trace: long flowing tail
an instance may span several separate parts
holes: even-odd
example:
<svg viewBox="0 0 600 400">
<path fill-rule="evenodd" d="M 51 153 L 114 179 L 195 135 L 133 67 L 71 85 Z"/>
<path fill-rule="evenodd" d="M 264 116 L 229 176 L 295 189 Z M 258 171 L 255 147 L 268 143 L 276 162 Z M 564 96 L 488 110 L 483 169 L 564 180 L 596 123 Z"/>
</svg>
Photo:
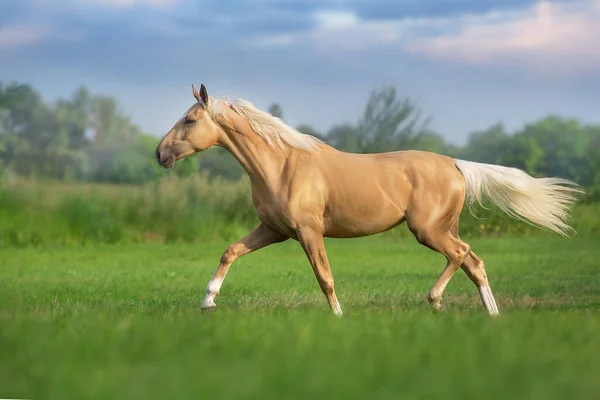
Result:
<svg viewBox="0 0 600 400">
<path fill-rule="evenodd" d="M 574 182 L 560 178 L 535 178 L 518 169 L 495 165 L 466 161 L 456 159 L 455 164 L 466 180 L 466 202 L 470 210 L 475 201 L 483 207 L 482 200 L 484 196 L 506 213 L 512 217 L 541 228 L 545 228 L 566 236 L 575 230 L 566 223 L 571 206 L 576 200 L 575 193 L 584 193 Z"/>
</svg>

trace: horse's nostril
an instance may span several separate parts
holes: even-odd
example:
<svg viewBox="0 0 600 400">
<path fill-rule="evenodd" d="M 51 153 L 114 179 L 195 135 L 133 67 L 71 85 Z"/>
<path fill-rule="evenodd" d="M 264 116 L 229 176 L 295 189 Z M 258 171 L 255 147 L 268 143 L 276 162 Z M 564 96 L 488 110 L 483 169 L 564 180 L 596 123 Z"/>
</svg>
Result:
<svg viewBox="0 0 600 400">
<path fill-rule="evenodd" d="M 159 157 L 161 156 L 160 151 L 159 149 L 156 149 L 155 156 L 158 162 L 159 161 L 160 161 L 161 158 Z"/>
</svg>

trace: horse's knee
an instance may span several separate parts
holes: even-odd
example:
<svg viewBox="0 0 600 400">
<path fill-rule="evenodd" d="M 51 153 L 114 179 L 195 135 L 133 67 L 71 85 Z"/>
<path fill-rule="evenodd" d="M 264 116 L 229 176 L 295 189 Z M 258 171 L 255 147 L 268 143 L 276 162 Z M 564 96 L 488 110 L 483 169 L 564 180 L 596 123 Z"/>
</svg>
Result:
<svg viewBox="0 0 600 400">
<path fill-rule="evenodd" d="M 234 243 L 228 247 L 226 251 L 222 255 L 220 261 L 221 264 L 228 265 L 234 262 L 238 258 L 242 255 L 243 249 L 246 247 L 240 243 Z"/>
<path fill-rule="evenodd" d="M 448 258 L 459 263 L 459 265 L 468 257 L 471 252 L 471 248 L 467 243 L 461 242 L 455 247 L 455 248 L 450 251 L 449 250 Z"/>
</svg>

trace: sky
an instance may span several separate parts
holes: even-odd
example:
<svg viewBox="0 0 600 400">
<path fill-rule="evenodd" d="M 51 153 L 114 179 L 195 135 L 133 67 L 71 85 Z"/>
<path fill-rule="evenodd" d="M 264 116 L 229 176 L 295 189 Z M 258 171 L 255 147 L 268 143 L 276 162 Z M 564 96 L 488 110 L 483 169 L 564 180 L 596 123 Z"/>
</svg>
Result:
<svg viewBox="0 0 600 400">
<path fill-rule="evenodd" d="M 338 123 L 357 122 L 372 90 L 394 85 L 401 96 L 413 100 L 426 116 L 433 117 L 429 126 L 453 143 L 462 144 L 473 131 L 485 129 L 500 121 L 511 131 L 551 114 L 577 118 L 587 123 L 600 123 L 600 0 L 542 1 L 518 0 L 226 0 L 208 1 L 176 0 L 0 0 L 0 80 L 31 83 L 47 101 L 69 96 L 82 84 L 94 93 L 115 96 L 126 113 L 148 133 L 163 135 L 193 102 L 191 84 L 205 84 L 211 97 L 245 98 L 264 110 L 276 101 L 282 106 L 284 119 L 291 125 L 306 123 L 323 132 Z"/>
</svg>

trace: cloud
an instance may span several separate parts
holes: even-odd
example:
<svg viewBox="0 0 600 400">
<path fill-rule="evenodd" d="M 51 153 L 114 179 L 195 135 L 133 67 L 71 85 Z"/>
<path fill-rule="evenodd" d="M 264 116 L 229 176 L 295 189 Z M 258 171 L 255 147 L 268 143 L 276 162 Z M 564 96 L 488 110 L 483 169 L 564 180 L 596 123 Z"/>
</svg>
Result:
<svg viewBox="0 0 600 400">
<path fill-rule="evenodd" d="M 256 46 L 263 47 L 301 45 L 311 45 L 321 51 L 327 51 L 331 49 L 350 50 L 359 50 L 368 48 L 379 44 L 397 41 L 399 33 L 395 22 L 369 21 L 363 21 L 354 11 L 320 10 L 316 10 L 310 15 L 314 25 L 309 29 L 302 31 L 262 36 L 255 36 L 244 42 L 248 46 L 252 47 Z"/>
<path fill-rule="evenodd" d="M 519 13 L 499 13 L 500 20 L 493 23 L 486 20 L 487 14 L 469 21 L 457 21 L 458 31 L 454 33 L 447 33 L 419 39 L 407 44 L 406 51 L 413 54 L 439 60 L 447 60 L 467 64 L 490 66 L 515 66 L 546 74 L 565 73 L 569 75 L 595 72 L 600 66 L 600 0 L 587 0 L 578 2 L 560 3 L 541 2 Z"/>
<path fill-rule="evenodd" d="M 243 44 L 248 47 L 280 47 L 307 46 L 327 55 L 384 48 L 420 58 L 470 65 L 489 67 L 511 67 L 551 76 L 577 76 L 597 73 L 600 63 L 600 0 L 581 0 L 565 2 L 552 2 L 544 1 L 499 9 L 486 9 L 443 16 L 428 16 L 372 18 L 352 10 L 315 10 L 310 14 L 313 25 L 301 31 L 287 32 L 250 36 Z"/>
<path fill-rule="evenodd" d="M 397 18 L 365 18 L 353 10 L 339 10 L 317 9 L 310 14 L 312 25 L 301 31 L 252 36 L 243 43 L 250 47 L 263 47 L 305 45 L 311 46 L 323 52 L 336 51 L 361 51 L 376 47 L 395 47 L 401 52 L 406 44 L 428 35 L 452 32 L 458 25 L 474 23 L 496 23 L 517 11 L 490 11 L 483 14 L 464 14 L 454 17 L 426 17 L 422 16 Z"/>
<path fill-rule="evenodd" d="M 121 8 L 128 8 L 140 5 L 159 8 L 171 6 L 180 0 L 77 0 L 77 3 L 82 4 L 101 5 L 110 7 Z"/>
<path fill-rule="evenodd" d="M 103 37 L 110 40 L 117 34 L 121 41 L 131 41 L 145 35 L 164 35 L 166 30 L 165 26 L 172 26 L 173 5 L 185 0 L 64 0 L 58 3 L 53 0 L 23 0 L 15 3 L 0 3 L 0 53 L 7 51 L 13 53 L 21 49 L 28 49 L 36 45 L 44 46 L 68 46 L 72 43 Z M 180 30 L 175 27 L 172 31 Z"/>
<path fill-rule="evenodd" d="M 15 24 L 6 26 L 0 27 L 0 49 L 6 49 L 34 44 L 44 40 L 54 33 L 49 29 L 44 27 L 32 25 L 25 25 Z"/>
<path fill-rule="evenodd" d="M 445 0 L 345 0 L 344 5 L 351 9 L 355 10 L 362 19 L 369 20 L 399 20 L 405 18 L 409 18 L 456 17 L 467 14 L 478 13 L 484 13 L 493 9 L 499 10 L 518 9 L 534 2 L 534 0 L 455 0 L 451 1 Z"/>
</svg>

